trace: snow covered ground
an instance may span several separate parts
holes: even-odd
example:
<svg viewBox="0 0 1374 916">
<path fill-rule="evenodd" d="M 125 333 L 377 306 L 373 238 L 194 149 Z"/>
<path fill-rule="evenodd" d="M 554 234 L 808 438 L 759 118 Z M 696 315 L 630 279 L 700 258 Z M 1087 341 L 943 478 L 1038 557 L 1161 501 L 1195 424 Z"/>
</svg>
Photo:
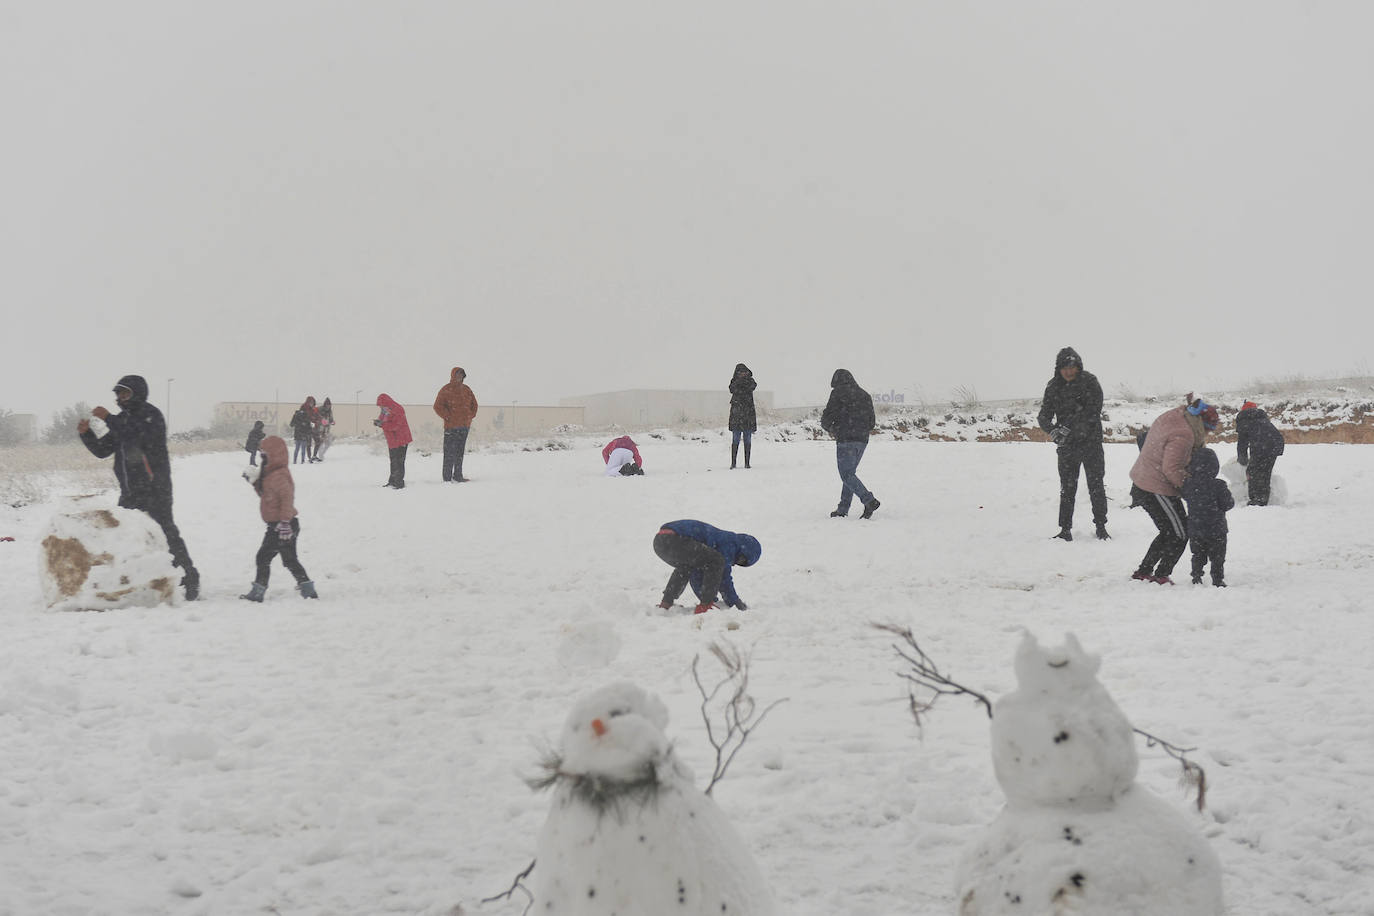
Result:
<svg viewBox="0 0 1374 916">
<path fill-rule="evenodd" d="M 494 444 L 468 457 L 469 484 L 441 484 L 438 457 L 410 456 L 406 491 L 383 490 L 387 460 L 364 445 L 338 444 L 323 464 L 296 468 L 302 558 L 323 598 L 301 601 L 278 565 L 265 605 L 242 602 L 262 528 L 238 452 L 176 459 L 177 516 L 204 579 L 205 601 L 179 607 L 91 614 L 41 612 L 36 537 L 66 497 L 0 511 L 0 631 L 0 914 L 520 914 L 523 900 L 481 904 L 530 863 L 549 800 L 523 785 L 579 694 L 624 677 L 661 696 L 672 712 L 667 731 L 703 786 L 712 762 L 689 665 L 719 638 L 752 652 L 752 693 L 763 703 L 782 698 L 713 794 L 749 845 L 787 914 L 953 914 L 955 863 L 1001 809 L 984 712 L 962 698 L 942 699 L 919 734 L 909 715 L 891 639 L 870 622 L 907 624 L 948 674 L 996 698 L 1016 686 L 1011 664 L 1024 626 L 1051 645 L 1070 631 L 1103 660 L 1099 678 L 1135 726 L 1195 750 L 1211 784 L 1205 813 L 1190 811 L 1173 759 L 1142 745 L 1139 781 L 1192 816 L 1221 859 L 1230 914 L 1374 913 L 1374 711 L 1369 653 L 1374 643 L 1374 470 L 1363 446 L 1292 445 L 1277 467 L 1290 492 L 1287 506 L 1233 511 L 1227 588 L 1155 585 L 1128 580 L 1154 529 L 1141 510 L 1125 510 L 1133 445 L 1107 446 L 1111 541 L 1057 541 L 1054 454 L 1050 445 L 874 440 L 859 473 L 884 503 L 873 521 L 827 518 L 839 492 L 829 441 L 755 441 L 753 470 L 728 471 L 728 441 L 718 436 L 634 435 L 645 458 L 645 477 L 604 478 L 597 439 L 565 438 L 566 449 L 531 451 Z M 653 609 L 669 572 L 649 547 L 660 522 L 692 516 L 761 538 L 763 560 L 735 577 L 750 610 L 678 617 Z M 1091 532 L 1085 488 L 1079 487 L 1078 531 Z"/>
</svg>

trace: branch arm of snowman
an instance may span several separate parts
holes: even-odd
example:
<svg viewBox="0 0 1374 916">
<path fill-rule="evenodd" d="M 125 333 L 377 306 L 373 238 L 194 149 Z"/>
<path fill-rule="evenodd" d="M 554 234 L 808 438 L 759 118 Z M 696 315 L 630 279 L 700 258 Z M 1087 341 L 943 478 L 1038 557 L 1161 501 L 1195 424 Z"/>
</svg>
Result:
<svg viewBox="0 0 1374 916">
<path fill-rule="evenodd" d="M 908 691 L 909 707 L 918 728 L 923 725 L 922 716 L 931 710 L 941 695 L 967 695 L 983 706 L 988 717 L 992 718 L 992 703 L 984 694 L 959 684 L 940 671 L 935 663 L 918 644 L 910 628 L 889 624 L 875 624 L 874 628 L 898 637 L 902 644 L 894 644 L 893 648 L 911 669 L 899 672 L 899 676 L 909 684 Z M 931 693 L 929 700 L 918 695 L 918 689 Z"/>
<path fill-rule="evenodd" d="M 940 671 L 934 661 L 921 649 L 911 629 L 894 624 L 873 623 L 874 628 L 900 638 L 900 643 L 892 647 L 911 670 L 900 671 L 899 676 L 909 684 L 908 693 L 910 710 L 918 728 L 923 725 L 922 716 L 931 710 L 941 695 L 967 695 L 983 706 L 989 718 L 993 718 L 993 705 L 984 694 L 959 684 Z M 1196 805 L 1199 811 L 1204 810 L 1207 787 L 1206 772 L 1200 765 L 1185 756 L 1196 748 L 1182 748 L 1133 726 L 1133 731 L 1144 738 L 1148 747 L 1158 746 L 1181 764 L 1180 785 L 1197 791 Z M 929 699 L 922 699 L 917 690 L 928 691 L 931 695 Z"/>
<path fill-rule="evenodd" d="M 525 908 L 522 912 L 522 916 L 526 916 L 534 903 L 534 896 L 522 882 L 526 878 L 533 872 L 536 863 L 533 859 L 528 867 L 516 876 L 512 883 L 511 887 L 504 892 L 481 900 L 482 905 L 504 899 L 513 899 L 514 894 L 517 889 L 524 893 L 529 899 Z"/>
<path fill-rule="evenodd" d="M 753 731 L 760 725 L 771 710 L 787 699 L 777 700 L 761 710 L 748 692 L 749 659 L 728 643 L 713 642 L 708 649 L 725 669 L 725 676 L 708 691 L 703 684 L 699 670 L 700 655 L 694 656 L 691 668 L 693 679 L 702 698 L 701 713 L 706 726 L 708 739 L 715 751 L 715 761 L 712 776 L 704 792 L 709 796 Z M 718 723 L 711 707 L 713 703 L 722 703 L 719 716 L 724 725 Z M 718 734 L 718 728 L 723 729 L 723 736 Z"/>
</svg>

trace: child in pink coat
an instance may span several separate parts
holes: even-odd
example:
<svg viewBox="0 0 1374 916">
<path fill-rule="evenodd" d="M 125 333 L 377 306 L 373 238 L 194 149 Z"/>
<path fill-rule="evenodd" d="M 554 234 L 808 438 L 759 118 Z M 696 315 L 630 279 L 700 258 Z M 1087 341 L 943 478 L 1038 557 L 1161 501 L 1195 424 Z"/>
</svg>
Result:
<svg viewBox="0 0 1374 916">
<path fill-rule="evenodd" d="M 377 397 L 376 403 L 381 409 L 379 416 L 373 421 L 374 425 L 380 427 L 384 433 L 390 456 L 390 476 L 385 486 L 400 489 L 404 488 L 406 450 L 412 439 L 404 408 L 387 394 L 383 393 Z"/>
</svg>

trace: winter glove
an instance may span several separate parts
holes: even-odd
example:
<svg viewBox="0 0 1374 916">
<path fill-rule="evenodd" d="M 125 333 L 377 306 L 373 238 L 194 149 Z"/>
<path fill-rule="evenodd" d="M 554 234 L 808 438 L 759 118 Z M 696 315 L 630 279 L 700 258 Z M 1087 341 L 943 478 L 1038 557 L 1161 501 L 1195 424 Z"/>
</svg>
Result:
<svg viewBox="0 0 1374 916">
<path fill-rule="evenodd" d="M 739 599 L 733 604 L 733 608 L 743 611 L 743 610 L 747 610 L 747 606 L 743 600 Z"/>
<path fill-rule="evenodd" d="M 276 523 L 276 529 L 280 541 L 284 542 L 289 541 L 295 536 L 289 521 L 284 520 Z"/>
<path fill-rule="evenodd" d="M 1070 430 L 1066 427 L 1060 426 L 1051 431 L 1050 436 L 1051 440 L 1058 446 L 1066 444 L 1070 437 Z"/>
<path fill-rule="evenodd" d="M 372 421 L 374 426 L 381 427 L 382 425 L 382 420 L 379 418 Z"/>
</svg>

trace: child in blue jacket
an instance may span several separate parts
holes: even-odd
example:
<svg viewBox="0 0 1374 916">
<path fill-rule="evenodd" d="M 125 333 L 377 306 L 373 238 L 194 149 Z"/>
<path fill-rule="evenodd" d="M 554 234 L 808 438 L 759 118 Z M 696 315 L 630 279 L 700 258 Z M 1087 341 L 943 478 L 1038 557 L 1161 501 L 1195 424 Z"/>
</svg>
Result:
<svg viewBox="0 0 1374 916">
<path fill-rule="evenodd" d="M 1203 447 L 1194 451 L 1180 492 L 1187 505 L 1189 542 L 1191 549 L 1192 584 L 1201 584 L 1203 571 L 1210 559 L 1212 584 L 1217 587 L 1225 587 L 1224 570 L 1227 549 L 1228 529 L 1225 513 L 1234 507 L 1234 499 L 1226 482 L 1218 478 L 1219 460 L 1213 449 Z"/>
<path fill-rule="evenodd" d="M 731 574 L 732 566 L 753 566 L 761 556 L 761 544 L 751 535 L 726 531 L 697 520 L 686 519 L 664 523 L 653 540 L 655 555 L 674 568 L 658 607 L 669 609 L 689 583 L 699 600 L 695 613 L 700 614 L 716 607 L 717 593 L 722 597 L 726 606 L 745 611 L 746 605 L 735 590 Z"/>
</svg>

